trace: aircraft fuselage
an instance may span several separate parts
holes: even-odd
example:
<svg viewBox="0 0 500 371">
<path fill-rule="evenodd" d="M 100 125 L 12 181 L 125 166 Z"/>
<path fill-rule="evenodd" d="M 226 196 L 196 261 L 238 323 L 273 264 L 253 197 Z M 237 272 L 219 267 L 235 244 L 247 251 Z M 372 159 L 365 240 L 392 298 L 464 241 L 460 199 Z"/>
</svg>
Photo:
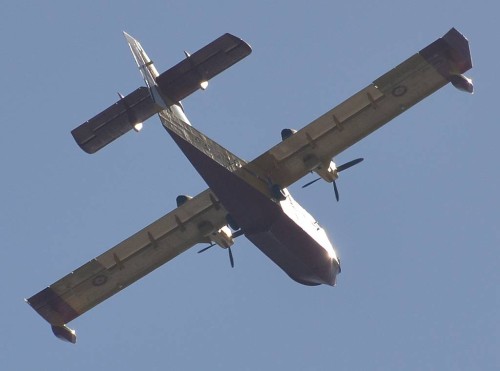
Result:
<svg viewBox="0 0 500 371">
<path fill-rule="evenodd" d="M 232 171 L 225 166 L 223 162 L 216 159 L 225 156 L 214 156 L 213 154 L 219 146 L 183 121 L 173 119 L 171 115 L 159 114 L 164 127 L 226 209 L 242 230 L 247 238 L 294 280 L 304 285 L 317 285 L 321 284 L 334 285 L 340 268 L 334 249 L 325 232 L 310 214 L 293 199 L 286 189 L 283 190 L 285 197 L 282 201 L 272 199 L 240 176 L 237 171 Z M 196 144 L 203 141 L 203 147 Z M 190 135 L 185 133 L 195 133 Z"/>
</svg>

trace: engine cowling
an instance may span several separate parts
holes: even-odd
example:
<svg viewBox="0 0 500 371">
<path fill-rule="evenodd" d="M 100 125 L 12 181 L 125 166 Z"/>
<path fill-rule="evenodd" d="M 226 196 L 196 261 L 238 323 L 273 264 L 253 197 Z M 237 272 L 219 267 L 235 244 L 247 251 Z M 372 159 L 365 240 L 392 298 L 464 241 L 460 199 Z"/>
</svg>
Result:
<svg viewBox="0 0 500 371">
<path fill-rule="evenodd" d="M 287 139 L 297 132 L 297 130 L 288 128 L 286 128 L 281 131 L 281 137 L 283 141 Z"/>
<path fill-rule="evenodd" d="M 176 197 L 176 201 L 177 207 L 179 207 L 186 203 L 188 201 L 192 199 L 192 197 L 187 195 L 179 195 Z"/>
<path fill-rule="evenodd" d="M 209 221 L 203 221 L 198 224 L 198 228 L 200 235 L 217 245 L 223 248 L 228 248 L 234 244 L 233 234 L 229 226 L 235 229 L 239 229 L 239 227 L 231 216 L 228 214 L 226 218 L 229 225 L 226 225 L 219 229 L 215 229 L 214 225 Z M 177 207 L 180 207 L 193 198 L 193 197 L 186 195 L 178 195 L 176 198 Z"/>
<path fill-rule="evenodd" d="M 212 242 L 223 248 L 227 248 L 233 245 L 234 241 L 232 235 L 233 235 L 231 229 L 226 225 L 221 228 L 217 230 L 215 229 L 213 224 L 209 221 L 203 221 L 198 225 L 198 229 L 201 235 L 208 238 Z"/>
<path fill-rule="evenodd" d="M 210 235 L 210 239 L 219 246 L 223 248 L 228 248 L 234 244 L 234 240 L 232 236 L 232 232 L 230 228 L 227 226 L 223 226 L 222 228 L 215 232 L 214 232 Z"/>
</svg>

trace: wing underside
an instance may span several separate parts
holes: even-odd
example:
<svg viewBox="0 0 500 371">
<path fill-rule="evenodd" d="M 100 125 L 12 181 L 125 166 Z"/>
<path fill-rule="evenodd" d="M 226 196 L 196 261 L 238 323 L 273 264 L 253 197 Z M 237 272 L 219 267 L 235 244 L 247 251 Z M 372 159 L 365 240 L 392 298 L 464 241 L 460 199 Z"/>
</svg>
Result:
<svg viewBox="0 0 500 371">
<path fill-rule="evenodd" d="M 333 157 L 382 126 L 412 106 L 448 83 L 461 78 L 463 82 L 471 82 L 460 75 L 472 67 L 468 42 L 457 30 L 453 29 L 444 36 L 420 51 L 351 97 L 248 164 L 251 168 L 256 169 L 281 187 L 287 187 L 314 169 L 329 163 Z"/>
<path fill-rule="evenodd" d="M 71 132 L 78 145 L 86 152 L 90 154 L 94 153 L 132 129 L 136 124 L 141 123 L 160 111 L 161 107 L 157 106 L 152 99 L 148 88 L 144 87 L 140 87 L 134 91 L 86 122 L 76 128 Z"/>
<path fill-rule="evenodd" d="M 72 135 L 79 146 L 86 152 L 91 154 L 96 152 L 132 129 L 137 124 L 142 123 L 152 116 L 165 108 L 164 104 L 155 102 L 152 96 L 156 96 L 156 88 L 159 87 L 162 92 L 171 102 L 176 103 L 180 101 L 201 88 L 201 84 L 209 80 L 250 54 L 252 49 L 248 44 L 236 36 L 226 33 L 197 51 L 171 68 L 156 77 L 146 78 L 149 88 L 141 87 L 121 99 L 94 117 L 73 130 Z M 125 34 L 129 43 L 138 54 L 134 54 L 140 69 L 147 67 L 151 62 L 138 42 L 129 35 Z M 159 86 L 149 86 L 154 84 Z"/>
<path fill-rule="evenodd" d="M 158 76 L 156 82 L 164 94 L 174 102 L 180 101 L 200 88 L 200 84 L 209 80 L 247 56 L 251 53 L 251 48 L 246 42 L 235 36 L 227 33 L 202 48 L 191 55 L 187 54 L 187 58 Z"/>
<path fill-rule="evenodd" d="M 46 320 L 53 326 L 62 326 L 74 319 L 155 269 L 199 242 L 206 241 L 207 234 L 217 230 L 226 224 L 226 212 L 211 192 L 207 190 L 192 199 L 104 253 L 87 263 L 27 300 L 30 305 Z"/>
<path fill-rule="evenodd" d="M 420 51 L 351 97 L 251 162 L 246 163 L 223 148 L 212 143 L 193 128 L 180 127 L 166 110 L 159 115 L 167 128 L 186 139 L 192 138 L 205 155 L 209 156 L 267 195 L 270 191 L 270 185 L 288 186 L 319 166 L 331 161 L 333 157 L 448 83 L 460 83 L 470 92 L 469 81 L 460 79 L 463 73 L 472 67 L 467 40 L 453 28 L 444 36 Z M 227 212 L 209 189 L 192 199 L 104 253 L 28 299 L 28 303 L 53 326 L 54 333 L 64 332 L 65 324 L 69 322 L 199 242 L 207 241 L 207 235 L 227 224 Z M 176 102 L 199 88 L 199 83 L 212 77 L 250 53 L 250 46 L 227 33 L 159 76 L 157 81 L 164 94 Z M 93 153 L 131 129 L 136 122 L 141 122 L 159 111 L 147 88 L 139 88 L 72 132 L 79 145 L 87 152 Z"/>
</svg>

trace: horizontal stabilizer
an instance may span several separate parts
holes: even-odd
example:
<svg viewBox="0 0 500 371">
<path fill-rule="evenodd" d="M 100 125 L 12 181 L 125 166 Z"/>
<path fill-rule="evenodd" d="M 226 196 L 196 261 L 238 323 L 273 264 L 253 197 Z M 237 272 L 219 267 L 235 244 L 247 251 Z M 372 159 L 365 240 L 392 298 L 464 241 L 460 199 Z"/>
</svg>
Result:
<svg viewBox="0 0 500 371">
<path fill-rule="evenodd" d="M 86 152 L 91 154 L 96 152 L 127 132 L 134 128 L 134 126 L 143 122 L 161 110 L 161 107 L 155 104 L 151 97 L 149 89 L 145 87 L 140 87 L 114 104 L 83 124 L 76 128 L 71 132 L 78 145 Z"/>
<path fill-rule="evenodd" d="M 162 92 L 166 96 L 173 102 L 178 102 L 185 98 L 200 88 L 202 82 L 206 82 L 215 76 L 247 56 L 251 53 L 251 47 L 244 41 L 228 33 L 227 33 L 192 54 L 186 53 L 186 59 L 174 66 L 157 77 L 156 81 Z"/>
</svg>

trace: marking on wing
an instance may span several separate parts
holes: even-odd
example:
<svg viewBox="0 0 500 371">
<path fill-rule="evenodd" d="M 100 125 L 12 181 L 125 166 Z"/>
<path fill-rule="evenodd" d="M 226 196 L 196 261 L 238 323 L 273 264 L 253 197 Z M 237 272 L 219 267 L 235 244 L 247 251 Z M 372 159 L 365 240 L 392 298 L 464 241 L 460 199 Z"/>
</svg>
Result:
<svg viewBox="0 0 500 371">
<path fill-rule="evenodd" d="M 100 274 L 93 278 L 92 283 L 95 286 L 101 286 L 105 284 L 108 280 L 108 278 L 106 275 Z"/>
<path fill-rule="evenodd" d="M 407 93 L 407 87 L 404 85 L 397 85 L 392 91 L 392 95 L 396 97 L 400 97 Z"/>
</svg>

